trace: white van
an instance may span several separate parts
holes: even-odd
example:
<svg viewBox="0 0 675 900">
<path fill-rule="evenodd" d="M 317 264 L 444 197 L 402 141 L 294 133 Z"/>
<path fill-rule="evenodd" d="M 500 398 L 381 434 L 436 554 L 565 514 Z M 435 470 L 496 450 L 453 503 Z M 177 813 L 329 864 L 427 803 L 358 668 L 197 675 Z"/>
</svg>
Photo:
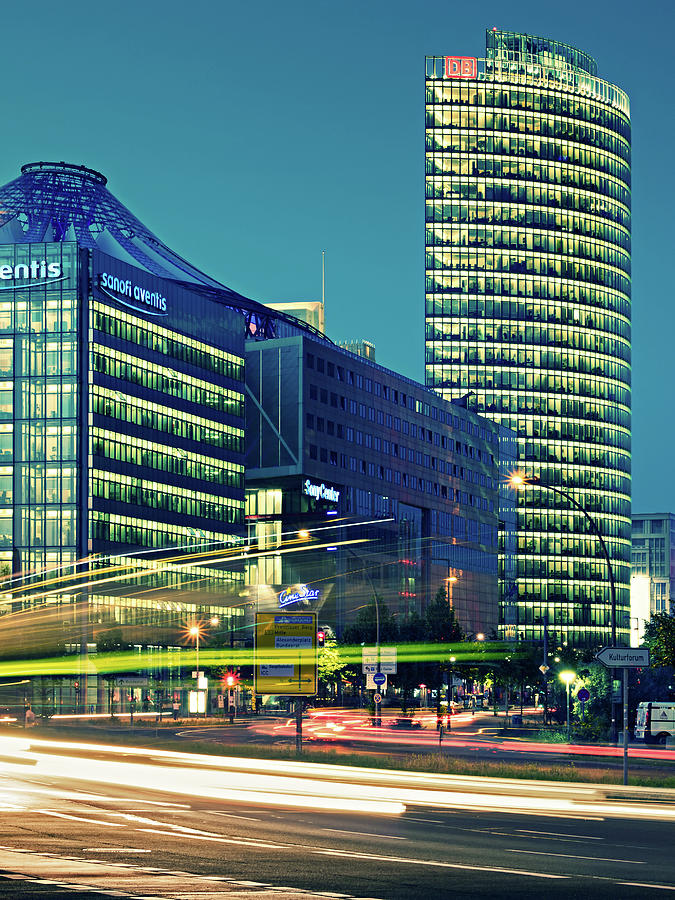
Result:
<svg viewBox="0 0 675 900">
<path fill-rule="evenodd" d="M 675 702 L 641 702 L 638 706 L 634 736 L 636 740 L 643 740 L 647 743 L 654 743 L 665 744 L 668 737 L 675 737 Z"/>
</svg>

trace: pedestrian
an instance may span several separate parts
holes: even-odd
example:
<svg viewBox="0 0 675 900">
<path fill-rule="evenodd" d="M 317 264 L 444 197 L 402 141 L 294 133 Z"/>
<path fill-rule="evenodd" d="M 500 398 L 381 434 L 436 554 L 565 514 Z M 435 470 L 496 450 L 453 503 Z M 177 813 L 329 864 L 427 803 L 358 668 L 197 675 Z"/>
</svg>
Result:
<svg viewBox="0 0 675 900">
<path fill-rule="evenodd" d="M 173 719 L 177 721 L 180 706 L 178 701 L 174 699 L 172 706 Z"/>
</svg>

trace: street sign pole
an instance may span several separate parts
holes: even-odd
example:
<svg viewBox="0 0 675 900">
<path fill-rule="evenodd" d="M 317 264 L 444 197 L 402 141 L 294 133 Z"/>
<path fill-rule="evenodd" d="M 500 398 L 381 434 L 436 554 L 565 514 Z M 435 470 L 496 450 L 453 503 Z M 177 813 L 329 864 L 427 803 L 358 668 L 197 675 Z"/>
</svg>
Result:
<svg viewBox="0 0 675 900">
<path fill-rule="evenodd" d="M 625 787 L 628 783 L 628 667 L 624 667 L 623 670 L 623 784 Z"/>
<path fill-rule="evenodd" d="M 649 666 L 650 662 L 649 652 L 648 648 L 628 648 L 612 646 L 604 648 L 596 655 L 596 659 L 611 670 L 622 668 L 623 677 L 623 784 L 628 785 L 628 669 Z"/>
</svg>

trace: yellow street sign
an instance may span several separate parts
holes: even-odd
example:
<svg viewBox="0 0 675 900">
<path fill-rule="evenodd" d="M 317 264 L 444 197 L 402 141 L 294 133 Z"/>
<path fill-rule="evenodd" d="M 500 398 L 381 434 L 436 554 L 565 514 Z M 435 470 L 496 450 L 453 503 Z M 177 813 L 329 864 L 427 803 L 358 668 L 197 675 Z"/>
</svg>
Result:
<svg viewBox="0 0 675 900">
<path fill-rule="evenodd" d="M 318 677 L 317 666 L 317 618 L 315 613 L 303 613 L 265 612 L 256 614 L 255 645 L 255 693 L 289 696 L 314 696 L 317 692 Z"/>
</svg>

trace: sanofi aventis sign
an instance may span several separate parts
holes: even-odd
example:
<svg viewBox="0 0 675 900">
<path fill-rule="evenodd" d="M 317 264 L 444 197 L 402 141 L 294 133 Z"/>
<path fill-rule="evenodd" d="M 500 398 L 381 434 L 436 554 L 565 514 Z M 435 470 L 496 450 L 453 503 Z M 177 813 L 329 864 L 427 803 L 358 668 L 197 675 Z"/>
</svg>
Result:
<svg viewBox="0 0 675 900">
<path fill-rule="evenodd" d="M 27 263 L 22 263 L 14 265 L 0 265 L 0 290 L 13 290 L 24 287 L 37 287 L 65 280 L 69 277 L 63 273 L 62 264 L 58 262 L 49 263 L 45 260 L 38 260 Z"/>
<path fill-rule="evenodd" d="M 159 292 L 148 289 L 133 283 L 131 280 L 117 277 L 103 271 L 98 277 L 98 286 L 102 293 L 125 306 L 148 315 L 163 316 L 168 315 L 166 297 Z"/>
</svg>

